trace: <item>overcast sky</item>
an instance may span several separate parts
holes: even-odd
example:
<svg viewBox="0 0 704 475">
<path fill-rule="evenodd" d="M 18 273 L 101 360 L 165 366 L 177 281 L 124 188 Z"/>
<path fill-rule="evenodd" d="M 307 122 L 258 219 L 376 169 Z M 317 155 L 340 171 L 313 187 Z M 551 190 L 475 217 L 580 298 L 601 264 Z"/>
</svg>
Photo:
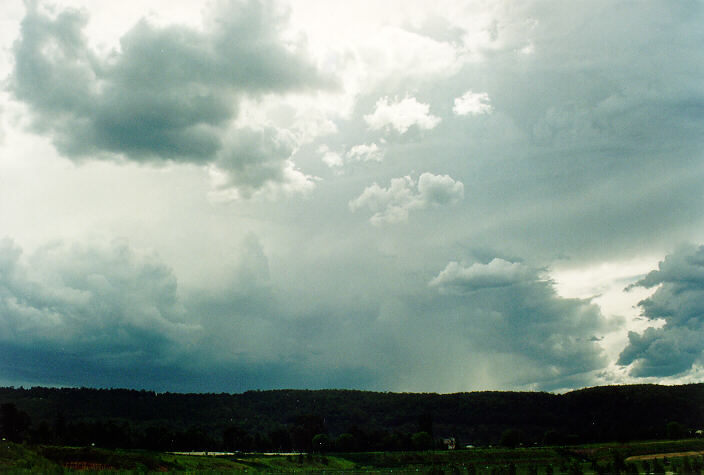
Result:
<svg viewBox="0 0 704 475">
<path fill-rule="evenodd" d="M 389 391 L 562 390 L 603 384 L 700 381 L 704 375 L 704 122 L 704 2 L 329 1 L 57 0 L 53 2 L 4 0 L 0 20 L 0 384 L 123 387 L 176 391 L 237 391 L 276 388 L 351 388 Z"/>
</svg>

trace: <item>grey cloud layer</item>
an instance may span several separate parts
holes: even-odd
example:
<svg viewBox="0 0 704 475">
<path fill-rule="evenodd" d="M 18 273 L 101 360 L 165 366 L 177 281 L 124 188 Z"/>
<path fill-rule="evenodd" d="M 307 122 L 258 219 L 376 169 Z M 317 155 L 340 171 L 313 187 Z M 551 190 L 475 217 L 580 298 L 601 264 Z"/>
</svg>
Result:
<svg viewBox="0 0 704 475">
<path fill-rule="evenodd" d="M 186 312 L 178 297 L 176 280 L 170 269 L 153 257 L 135 253 L 123 243 L 117 242 L 101 247 L 57 243 L 46 246 L 27 256 L 11 241 L 6 239 L 0 242 L 0 324 L 3 329 L 0 346 L 10 353 L 17 351 L 26 356 L 34 354 L 13 376 L 41 375 L 44 381 L 53 382 L 50 367 L 60 367 L 69 372 L 73 365 L 78 372 L 84 366 L 112 368 L 128 368 L 136 366 L 166 364 L 172 356 L 174 346 L 191 344 L 199 334 L 198 326 L 186 322 Z M 47 359 L 38 358 L 43 353 Z M 16 355 L 8 361 L 17 359 Z"/>
<path fill-rule="evenodd" d="M 323 318 L 322 309 L 304 319 L 290 310 L 270 285 L 268 262 L 257 239 L 251 236 L 243 242 L 240 263 L 233 263 L 231 277 L 216 290 L 211 286 L 208 292 L 189 292 L 184 299 L 171 269 L 156 256 L 139 252 L 118 240 L 108 245 L 53 243 L 27 255 L 9 239 L 0 240 L 0 339 L 0 379 L 43 384 L 144 387 L 166 390 L 197 391 L 219 390 L 240 391 L 257 387 L 353 387 L 371 383 L 372 368 L 358 368 L 354 362 L 329 364 L 330 345 L 342 341 L 342 335 Z"/>
<path fill-rule="evenodd" d="M 560 298 L 550 282 L 541 277 L 539 272 L 524 264 L 494 258 L 487 264 L 477 263 L 467 266 L 452 262 L 428 284 L 444 295 L 451 312 L 463 316 L 465 333 L 472 344 L 487 352 L 512 355 L 521 373 L 510 374 L 516 381 L 527 385 L 532 383 L 541 388 L 552 389 L 588 384 L 596 379 L 595 372 L 604 368 L 607 361 L 602 349 L 596 342 L 596 337 L 612 328 L 616 324 L 605 319 L 598 307 L 587 300 Z"/>
<path fill-rule="evenodd" d="M 523 3 L 516 17 L 498 19 L 496 47 L 479 61 L 466 63 L 456 75 L 427 84 L 416 93 L 443 121 L 418 144 L 388 145 L 385 162 L 394 160 L 423 169 L 441 169 L 470 189 L 473 197 L 458 211 L 464 218 L 450 230 L 459 240 L 490 246 L 500 238 L 504 250 L 524 256 L 535 253 L 547 261 L 559 255 L 573 259 L 614 258 L 622 253 L 657 246 L 665 249 L 701 228 L 702 215 L 692 203 L 701 201 L 702 191 L 698 185 L 704 176 L 702 108 L 704 88 L 699 80 L 704 62 L 702 30 L 694 26 L 704 19 L 704 10 L 698 2 L 684 2 L 671 9 L 667 2 L 652 1 L 639 8 L 627 3 L 593 2 L 570 5 L 557 3 Z M 491 113 L 461 116 L 452 115 L 453 102 L 469 90 L 485 92 L 490 99 Z M 510 36 L 528 24 L 534 25 L 517 38 Z M 520 45 L 533 45 L 523 52 Z"/>
<path fill-rule="evenodd" d="M 206 290 L 180 292 L 171 270 L 156 257 L 140 253 L 117 241 L 107 246 L 54 244 L 27 255 L 6 239 L 0 253 L 0 322 L 4 330 L 0 350 L 5 357 L 1 376 L 6 379 L 64 384 L 120 385 L 185 390 L 242 390 L 254 387 L 360 387 L 375 389 L 455 391 L 468 387 L 534 387 L 554 389 L 593 381 L 593 372 L 605 365 L 601 349 L 591 338 L 609 326 L 596 307 L 583 300 L 558 298 L 550 284 L 527 266 L 498 259 L 468 267 L 451 264 L 428 284 L 395 291 L 393 283 L 370 283 L 351 276 L 351 293 L 327 292 L 323 284 L 308 274 L 305 296 L 297 289 L 276 285 L 270 274 L 270 263 L 257 238 L 251 236 L 242 243 L 240 263 L 233 264 L 231 277 Z"/>
<path fill-rule="evenodd" d="M 272 126 L 262 130 L 247 128 L 240 129 L 225 139 L 225 147 L 215 163 L 217 168 L 223 172 L 223 178 L 218 184 L 218 189 L 226 189 L 233 188 L 237 189 L 240 196 L 248 197 L 269 183 L 287 184 L 300 178 L 304 185 L 308 182 L 309 178 L 295 169 L 290 157 L 294 150 L 294 145 L 291 140 L 280 134 Z"/>
<path fill-rule="evenodd" d="M 591 384 L 608 362 L 597 339 L 621 325 L 586 300 L 560 298 L 542 270 L 556 263 L 575 266 L 652 254 L 701 234 L 704 167 L 703 5 L 698 2 L 528 2 L 514 8 L 491 10 L 491 30 L 479 31 L 471 19 L 438 10 L 438 21 L 410 35 L 395 27 L 399 40 L 322 50 L 325 64 L 340 68 L 342 82 L 362 89 L 317 96 L 314 91 L 327 85 L 305 57 L 282 44 L 275 27 L 287 19 L 272 15 L 269 3 L 226 3 L 201 30 L 141 22 L 123 37 L 120 49 L 101 57 L 83 35 L 86 15 L 69 9 L 52 16 L 30 6 L 13 51 L 16 66 L 9 82 L 13 96 L 28 105 L 36 132 L 52 137 L 59 151 L 77 161 L 99 159 L 204 164 L 217 179 L 215 193 L 253 196 L 275 183 L 310 189 L 314 179 L 295 168 L 320 176 L 308 200 L 250 201 L 235 206 L 173 205 L 156 182 L 153 209 L 168 216 L 161 231 L 151 225 L 149 237 L 108 217 L 76 219 L 85 229 L 104 225 L 177 255 L 173 267 L 188 275 L 187 261 L 200 254 L 221 266 L 212 275 L 233 274 L 227 279 L 204 279 L 199 290 L 177 288 L 169 266 L 129 251 L 119 260 L 117 247 L 61 246 L 26 257 L 6 245 L 0 265 L 2 324 L 14 336 L 0 344 L 1 358 L 16 376 L 30 366 L 50 380 L 47 361 L 62 362 L 65 384 L 90 384 L 90 375 L 112 374 L 89 340 L 105 342 L 104 355 L 141 355 L 145 347 L 156 350 L 133 384 L 159 380 L 166 389 L 227 390 L 291 386 L 443 391 L 527 387 L 554 389 Z M 666 319 L 665 327 L 632 335 L 619 360 L 636 376 L 681 374 L 702 363 L 700 249 L 676 252 L 640 285 L 662 287 L 641 305 L 645 316 Z M 298 144 L 290 130 L 242 123 L 259 112 L 279 128 L 307 114 L 329 127 L 324 139 L 314 131 Z M 312 92 L 279 105 L 279 94 L 303 90 Z M 258 235 L 235 251 L 235 241 L 249 230 Z M 97 283 L 116 279 L 121 274 L 111 294 Z M 185 225 L 204 229 L 183 234 L 170 228 Z M 240 261 L 229 266 L 228 255 L 239 252 Z M 87 368 L 79 377 L 71 374 L 75 366 Z"/>
<path fill-rule="evenodd" d="M 618 363 L 622 365 L 632 365 L 630 371 L 633 376 L 668 376 L 681 374 L 704 361 L 704 246 L 683 248 L 668 256 L 659 264 L 658 269 L 651 272 L 634 285 L 649 288 L 658 287 L 653 295 L 639 303 L 643 315 L 652 320 L 663 319 L 666 323 L 660 328 L 649 328 L 641 334 L 630 332 L 628 345 L 620 355 Z"/>
<path fill-rule="evenodd" d="M 253 150 L 252 131 L 230 132 L 243 137 L 223 141 L 224 131 L 236 116 L 240 95 L 290 91 L 324 86 L 326 82 L 306 60 L 290 51 L 278 38 L 277 24 L 286 19 L 275 16 L 269 2 L 222 2 L 203 32 L 179 26 L 155 27 L 143 19 L 121 38 L 120 49 L 104 57 L 92 50 L 83 32 L 88 17 L 81 11 L 65 10 L 52 17 L 42 12 L 36 3 L 29 2 L 19 38 L 14 46 L 15 67 L 10 79 L 11 90 L 16 98 L 26 103 L 33 113 L 34 129 L 41 133 L 50 133 L 59 152 L 76 159 L 105 157 L 105 151 L 138 162 L 169 160 L 194 163 L 214 163 L 230 175 L 232 184 L 257 189 L 265 182 L 283 180 L 291 150 L 278 148 L 272 156 L 269 149 L 278 147 L 271 131 L 260 132 L 260 138 L 273 143 L 258 144 L 259 150 Z M 259 162 L 264 153 L 267 160 Z"/>
<path fill-rule="evenodd" d="M 475 263 L 468 267 L 463 266 L 456 262 L 450 262 L 445 269 L 430 282 L 431 287 L 437 287 L 442 293 L 461 293 L 488 288 L 509 286 L 514 284 L 533 280 L 538 281 L 537 277 L 531 269 L 517 262 L 510 262 L 500 258 L 496 258 L 487 264 Z"/>
</svg>

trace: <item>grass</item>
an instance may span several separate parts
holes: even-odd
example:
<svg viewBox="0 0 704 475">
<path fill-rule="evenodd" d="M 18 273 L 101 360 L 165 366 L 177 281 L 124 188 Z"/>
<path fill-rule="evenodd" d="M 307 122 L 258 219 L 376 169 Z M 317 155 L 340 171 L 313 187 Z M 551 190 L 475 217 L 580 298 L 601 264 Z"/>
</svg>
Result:
<svg viewBox="0 0 704 475">
<path fill-rule="evenodd" d="M 34 471 L 39 471 L 47 473 L 54 471 L 60 470 L 61 466 L 42 456 L 37 452 L 24 446 L 3 440 L 0 443 L 0 473 L 20 473 Z"/>
<path fill-rule="evenodd" d="M 620 467 L 624 473 L 670 472 L 675 473 L 700 473 L 704 463 L 703 457 L 669 457 L 665 460 L 624 463 L 625 458 L 631 456 L 704 450 L 704 439 L 598 444 L 563 447 L 532 447 L 511 449 L 497 448 L 481 448 L 455 451 L 377 452 L 267 456 L 260 454 L 239 454 L 235 456 L 193 456 L 137 450 L 113 450 L 91 447 L 28 446 L 3 441 L 0 446 L 0 473 L 62 473 L 80 470 L 95 473 L 212 473 L 235 472 L 271 473 L 314 472 L 427 472 L 492 474 L 539 475 L 577 473 L 613 473 Z"/>
</svg>

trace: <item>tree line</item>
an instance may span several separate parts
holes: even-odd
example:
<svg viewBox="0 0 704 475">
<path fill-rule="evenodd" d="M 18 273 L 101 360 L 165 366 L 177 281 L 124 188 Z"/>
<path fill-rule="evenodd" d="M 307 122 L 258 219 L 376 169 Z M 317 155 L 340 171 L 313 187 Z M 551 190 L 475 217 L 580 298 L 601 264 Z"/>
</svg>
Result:
<svg viewBox="0 0 704 475">
<path fill-rule="evenodd" d="M 637 385 L 596 387 L 563 394 L 536 392 L 482 392 L 447 394 L 386 393 L 344 390 L 294 390 L 250 391 L 240 394 L 185 394 L 117 389 L 63 388 L 0 388 L 0 435 L 14 441 L 53 445 L 92 445 L 113 448 L 141 448 L 157 450 L 290 451 L 324 451 L 415 450 L 441 446 L 444 438 L 454 437 L 459 446 L 561 444 L 672 438 L 691 435 L 704 426 L 704 384 L 677 386 Z"/>
</svg>

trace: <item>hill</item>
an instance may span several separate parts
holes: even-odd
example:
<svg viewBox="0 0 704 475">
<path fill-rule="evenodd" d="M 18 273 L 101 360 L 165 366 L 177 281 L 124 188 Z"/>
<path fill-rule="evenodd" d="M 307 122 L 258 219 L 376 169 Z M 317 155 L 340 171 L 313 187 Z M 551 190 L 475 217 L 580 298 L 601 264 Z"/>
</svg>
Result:
<svg viewBox="0 0 704 475">
<path fill-rule="evenodd" d="M 115 389 L 65 388 L 0 388 L 0 428 L 7 439 L 40 443 L 168 450 L 311 450 L 313 436 L 324 433 L 327 437 L 318 440 L 342 450 L 392 450 L 414 447 L 419 443 L 414 434 L 426 431 L 436 443 L 442 437 L 454 436 L 461 445 L 573 443 L 638 440 L 683 436 L 704 427 L 704 383 L 677 386 L 639 385 L 594 387 L 561 394 L 538 392 L 479 392 L 448 394 L 420 393 L 385 393 L 349 390 L 289 390 L 251 391 L 240 394 L 185 394 Z"/>
</svg>

